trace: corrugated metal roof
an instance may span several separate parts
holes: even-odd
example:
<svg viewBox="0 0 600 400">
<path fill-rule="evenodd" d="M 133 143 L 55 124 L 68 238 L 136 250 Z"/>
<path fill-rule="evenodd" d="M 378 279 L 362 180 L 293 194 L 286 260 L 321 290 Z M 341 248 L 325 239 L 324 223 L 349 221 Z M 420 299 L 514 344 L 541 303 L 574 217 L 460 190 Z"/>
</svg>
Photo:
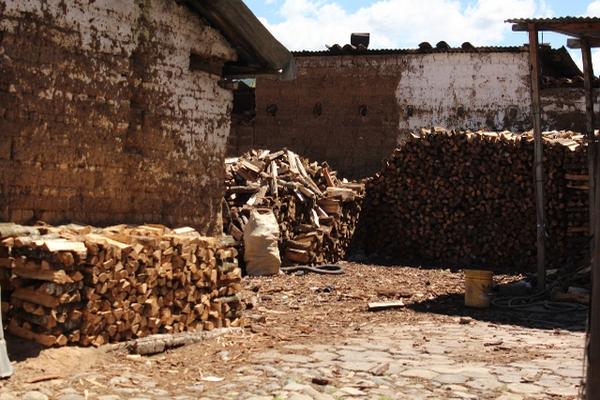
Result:
<svg viewBox="0 0 600 400">
<path fill-rule="evenodd" d="M 438 48 L 434 47 L 430 48 L 404 49 L 371 49 L 357 48 L 350 45 L 343 46 L 335 45 L 328 50 L 321 50 L 313 51 L 309 50 L 293 51 L 292 53 L 295 57 L 312 56 L 332 56 L 355 55 L 384 55 L 407 54 L 420 54 L 443 53 L 515 53 L 527 51 L 527 46 L 496 46 L 474 47 L 465 46 L 456 48 Z"/>
<path fill-rule="evenodd" d="M 533 26 L 538 31 L 548 31 L 555 32 L 578 38 L 584 38 L 600 40 L 600 18 L 596 17 L 579 17 L 566 16 L 554 18 L 518 18 L 505 20 L 506 22 L 513 23 L 512 30 L 519 32 L 529 31 Z"/>
<path fill-rule="evenodd" d="M 562 17 L 548 18 L 515 18 L 506 20 L 505 22 L 510 23 L 583 23 L 600 23 L 600 17 L 583 17 L 567 16 Z"/>
<path fill-rule="evenodd" d="M 224 68 L 225 74 L 231 76 L 250 76 L 261 74 L 277 75 L 285 79 L 295 78 L 296 69 L 293 57 L 286 47 L 281 44 L 268 30 L 244 3 L 242 0 L 213 1 L 197 0 L 185 0 L 186 4 L 205 19 L 211 26 L 219 30 L 236 51 L 238 56 L 238 61 L 227 63 Z"/>
</svg>

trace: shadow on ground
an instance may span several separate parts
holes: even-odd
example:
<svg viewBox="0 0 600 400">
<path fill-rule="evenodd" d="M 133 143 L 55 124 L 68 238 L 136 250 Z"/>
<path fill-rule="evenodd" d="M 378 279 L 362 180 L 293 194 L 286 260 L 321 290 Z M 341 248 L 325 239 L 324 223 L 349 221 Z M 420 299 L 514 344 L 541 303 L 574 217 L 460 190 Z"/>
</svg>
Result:
<svg viewBox="0 0 600 400">
<path fill-rule="evenodd" d="M 9 359 L 12 361 L 20 362 L 30 358 L 36 358 L 44 348 L 44 347 L 34 342 L 25 340 L 9 334 L 5 336 L 5 337 Z"/>
<path fill-rule="evenodd" d="M 483 266 L 479 264 L 470 264 L 446 262 L 442 263 L 426 262 L 409 259 L 374 255 L 366 255 L 360 251 L 356 251 L 348 255 L 347 261 L 369 265 L 377 265 L 387 267 L 412 267 L 427 270 L 446 269 L 454 273 L 461 272 L 466 269 L 480 269 L 492 271 L 495 274 L 528 274 L 532 272 L 525 268 L 521 268 L 510 266 L 503 267 L 495 266 Z"/>
<path fill-rule="evenodd" d="M 407 305 L 407 307 L 417 312 L 437 313 L 443 315 L 462 317 L 469 317 L 476 320 L 499 324 L 517 325 L 530 328 L 547 329 L 562 329 L 572 331 L 585 331 L 588 311 L 571 309 L 558 312 L 555 308 L 548 308 L 542 304 L 524 309 L 511 309 L 492 306 L 486 309 L 469 308 L 464 305 L 464 296 L 460 294 L 447 294 L 432 299 Z"/>
</svg>

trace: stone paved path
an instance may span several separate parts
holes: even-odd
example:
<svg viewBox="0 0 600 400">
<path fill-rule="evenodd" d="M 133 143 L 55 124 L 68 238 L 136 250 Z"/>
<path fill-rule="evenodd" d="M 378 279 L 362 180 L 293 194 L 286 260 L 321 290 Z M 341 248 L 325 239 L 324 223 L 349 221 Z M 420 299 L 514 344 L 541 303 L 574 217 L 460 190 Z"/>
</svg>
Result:
<svg viewBox="0 0 600 400">
<path fill-rule="evenodd" d="M 139 360 L 140 368 L 131 368 L 130 364 L 117 365 L 112 375 L 92 371 L 79 374 L 65 380 L 28 385 L 16 390 L 0 389 L 0 400 L 19 398 L 34 400 L 53 398 L 64 400 L 94 399 L 103 400 L 136 399 L 204 399 L 301 400 L 369 399 L 378 400 L 401 399 L 571 399 L 577 396 L 583 371 L 582 367 L 584 334 L 565 331 L 541 330 L 473 321 L 467 324 L 430 322 L 409 325 L 364 327 L 347 335 L 342 342 L 315 342 L 311 339 L 277 342 L 270 348 L 250 356 L 249 362 L 235 364 L 225 377 L 207 375 L 209 366 L 202 365 L 203 377 L 183 383 L 177 379 L 182 366 L 173 366 L 159 379 L 150 376 L 150 361 Z M 193 346 L 176 351 L 195 351 Z"/>
</svg>

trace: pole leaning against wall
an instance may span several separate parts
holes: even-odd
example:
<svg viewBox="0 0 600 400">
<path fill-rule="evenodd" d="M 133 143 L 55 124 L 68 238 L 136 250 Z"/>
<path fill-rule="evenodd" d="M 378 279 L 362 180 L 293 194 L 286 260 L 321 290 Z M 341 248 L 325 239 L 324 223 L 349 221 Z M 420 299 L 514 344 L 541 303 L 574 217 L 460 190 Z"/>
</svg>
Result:
<svg viewBox="0 0 600 400">
<path fill-rule="evenodd" d="M 13 369 L 9 360 L 8 355 L 6 342 L 4 338 L 4 331 L 1 318 L 0 319 L 0 378 L 5 378 L 10 377 L 13 373 Z"/>
<path fill-rule="evenodd" d="M 541 128 L 540 73 L 538 31 L 536 24 L 529 24 L 529 48 L 530 56 L 532 108 L 534 135 L 534 166 L 537 226 L 537 276 L 538 282 L 537 289 L 539 293 L 545 291 L 546 272 L 545 263 L 546 259 L 545 246 L 546 222 L 544 192 L 543 145 Z"/>
</svg>

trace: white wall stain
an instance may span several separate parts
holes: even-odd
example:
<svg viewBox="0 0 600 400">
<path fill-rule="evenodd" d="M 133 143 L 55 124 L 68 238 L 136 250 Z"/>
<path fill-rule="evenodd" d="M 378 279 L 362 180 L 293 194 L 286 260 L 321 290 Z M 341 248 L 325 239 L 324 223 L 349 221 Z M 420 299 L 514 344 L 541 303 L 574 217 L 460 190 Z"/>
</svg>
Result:
<svg viewBox="0 0 600 400">
<path fill-rule="evenodd" d="M 406 132 L 440 125 L 449 129 L 468 129 L 493 128 L 501 130 L 509 126 L 528 122 L 530 98 L 528 82 L 529 76 L 528 56 L 526 52 L 513 53 L 439 53 L 403 56 L 407 62 L 405 67 L 400 72 L 400 77 L 396 93 L 396 97 L 400 110 L 399 131 Z"/>
</svg>

